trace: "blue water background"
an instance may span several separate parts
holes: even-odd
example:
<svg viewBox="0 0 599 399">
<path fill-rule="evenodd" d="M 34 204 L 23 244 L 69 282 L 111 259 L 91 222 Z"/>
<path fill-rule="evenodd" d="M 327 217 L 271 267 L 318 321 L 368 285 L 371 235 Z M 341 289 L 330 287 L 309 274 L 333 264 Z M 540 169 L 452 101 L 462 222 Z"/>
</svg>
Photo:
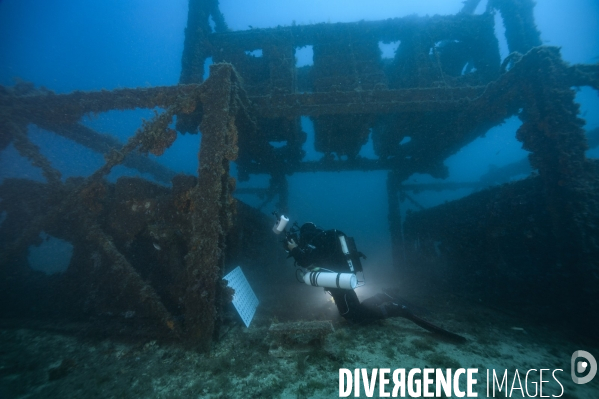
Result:
<svg viewBox="0 0 599 399">
<path fill-rule="evenodd" d="M 187 15 L 187 0 L 131 0 L 127 1 L 55 0 L 1 0 L 0 5 L 0 84 L 11 86 L 17 77 L 62 94 L 77 90 L 92 90 L 173 85 L 178 84 Z M 289 177 L 289 217 L 300 222 L 313 221 L 325 228 L 338 228 L 355 237 L 361 250 L 369 255 L 369 265 L 383 268 L 390 264 L 391 254 L 387 217 L 386 172 L 297 173 Z M 421 2 L 375 1 L 339 1 L 221 0 L 221 9 L 231 30 L 274 27 L 281 25 L 378 20 L 409 15 L 456 14 L 462 6 L 462 0 L 442 0 Z M 599 61 L 599 3 L 595 0 L 542 0 L 535 7 L 536 22 L 544 44 L 561 47 L 563 59 L 571 63 L 595 63 Z M 475 182 L 493 166 L 502 166 L 528 156 L 514 136 L 521 121 L 512 117 L 446 160 L 450 178 L 444 181 Z M 30 137 L 65 177 L 88 175 L 103 164 L 102 156 L 56 135 L 30 126 Z M 113 111 L 84 118 L 85 125 L 117 137 L 124 142 L 139 127 L 141 118 L 151 118 L 152 110 Z M 196 174 L 200 135 L 180 135 L 174 145 L 157 161 L 176 171 Z M 12 145 L 0 154 L 0 178 L 21 177 L 42 180 L 40 171 L 21 158 Z M 595 91 L 582 88 L 577 96 L 588 129 L 599 127 L 599 100 Z M 413 196 L 421 205 L 428 207 L 468 195 L 472 189 L 422 193 Z M 317 160 L 323 155 L 314 151 L 312 123 L 304 117 L 301 124 L 308 135 L 305 160 Z M 497 14 L 496 21 L 501 57 L 508 56 L 503 25 Z M 253 176 L 249 182 L 240 183 L 239 187 L 267 187 L 268 176 Z M 110 176 L 111 181 L 122 175 L 139 175 L 136 171 L 118 166 Z M 408 183 L 421 183 L 439 181 L 427 175 L 410 176 Z M 310 64 L 310 52 L 299 52 L 297 65 Z M 371 140 L 362 150 L 360 156 L 375 158 Z M 254 206 L 261 201 L 247 194 L 238 197 Z M 400 210 L 417 209 L 411 202 L 403 202 Z M 599 148 L 588 152 L 588 156 L 599 157 Z M 476 13 L 484 12 L 486 1 L 482 1 Z M 274 203 L 263 208 L 266 213 L 274 210 Z"/>
</svg>

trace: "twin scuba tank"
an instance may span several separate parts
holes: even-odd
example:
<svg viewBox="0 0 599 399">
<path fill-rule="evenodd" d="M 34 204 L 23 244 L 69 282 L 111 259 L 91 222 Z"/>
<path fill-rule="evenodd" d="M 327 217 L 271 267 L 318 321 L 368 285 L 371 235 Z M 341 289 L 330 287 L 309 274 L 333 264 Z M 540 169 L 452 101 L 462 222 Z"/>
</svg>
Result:
<svg viewBox="0 0 599 399">
<path fill-rule="evenodd" d="M 303 273 L 302 279 L 308 285 L 319 287 L 347 289 L 355 289 L 358 285 L 358 281 L 355 273 L 362 271 L 362 266 L 360 260 L 360 254 L 357 250 L 353 238 L 340 234 L 338 238 L 341 249 L 344 255 L 351 273 L 338 273 L 322 269 L 318 269 L 314 271 L 310 271 Z M 276 220 L 272 230 L 277 235 L 284 231 L 290 219 L 282 215 Z"/>
</svg>

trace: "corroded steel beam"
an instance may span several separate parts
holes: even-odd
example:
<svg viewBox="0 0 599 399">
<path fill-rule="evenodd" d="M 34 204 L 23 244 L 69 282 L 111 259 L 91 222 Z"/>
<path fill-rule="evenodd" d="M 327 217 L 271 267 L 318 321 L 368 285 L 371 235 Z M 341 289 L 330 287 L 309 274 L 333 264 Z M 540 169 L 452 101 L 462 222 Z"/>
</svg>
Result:
<svg viewBox="0 0 599 399">
<path fill-rule="evenodd" d="M 110 135 L 100 133 L 79 123 L 70 125 L 64 124 L 43 124 L 41 123 L 37 125 L 44 129 L 52 131 L 59 135 L 78 143 L 98 153 L 107 154 L 113 149 L 122 147 L 122 143 L 116 138 Z M 142 173 L 149 173 L 157 180 L 164 183 L 169 184 L 176 173 L 168 168 L 145 156 L 135 153 L 131 153 L 123 160 L 123 165 L 130 168 L 135 169 Z"/>
<path fill-rule="evenodd" d="M 499 102 L 490 95 L 500 94 L 511 91 L 513 82 L 508 75 L 500 78 L 497 82 L 493 82 L 488 86 L 476 86 L 441 88 L 421 88 L 394 90 L 379 90 L 303 93 L 250 97 L 257 115 L 272 118 L 276 117 L 329 115 L 336 114 L 379 114 L 421 112 L 436 112 L 462 110 L 466 108 L 475 108 L 490 101 Z M 575 65 L 568 68 L 566 77 L 571 85 L 578 86 L 588 85 L 595 88 L 599 87 L 599 65 Z M 504 94 L 500 100 L 506 99 Z"/>
<path fill-rule="evenodd" d="M 165 108 L 174 103 L 182 97 L 198 94 L 198 90 L 203 90 L 201 85 L 193 84 L 184 85 L 167 86 L 148 88 L 135 88 L 117 89 L 110 91 L 105 90 L 90 92 L 77 91 L 66 94 L 57 94 L 51 91 L 43 90 L 36 91 L 28 95 L 15 95 L 8 89 L 0 86 L 0 114 L 10 115 L 11 118 L 21 118 L 33 123 L 40 121 L 47 123 L 70 124 L 77 122 L 84 115 L 90 113 L 100 113 L 115 110 L 126 110 L 138 108 L 151 108 L 160 107 Z"/>
<path fill-rule="evenodd" d="M 385 114 L 415 112 L 430 112 L 453 111 L 463 109 L 467 103 L 479 96 L 485 91 L 485 86 L 476 86 L 474 87 L 406 89 L 400 90 L 384 90 L 325 92 L 262 96 L 250 98 L 258 115 L 271 118 L 279 117 L 300 116 L 304 115 L 309 116 L 341 114 Z"/>
<path fill-rule="evenodd" d="M 421 17 L 409 16 L 401 18 L 391 18 L 379 21 L 366 21 L 342 23 L 325 23 L 306 25 L 297 25 L 282 27 L 225 32 L 212 34 L 210 40 L 214 51 L 218 51 L 222 48 L 238 47 L 243 49 L 252 50 L 266 46 L 272 42 L 274 38 L 283 38 L 295 47 L 299 47 L 323 41 L 324 37 L 337 36 L 339 32 L 350 33 L 354 39 L 365 38 L 375 38 L 381 41 L 395 41 L 409 38 L 416 31 L 425 29 L 433 41 L 441 38 L 452 37 L 460 39 L 472 34 L 472 26 L 476 25 L 480 26 L 489 24 L 489 15 L 456 15 L 442 16 L 436 15 L 431 17 Z"/>
<path fill-rule="evenodd" d="M 230 64 L 217 64 L 212 66 L 210 76 L 203 84 L 206 88 L 201 98 L 204 109 L 204 116 L 201 123 L 202 139 L 199 154 L 198 184 L 190 192 L 190 205 L 193 235 L 189 241 L 189 252 L 185 257 L 187 272 L 187 292 L 185 300 L 185 313 L 186 335 L 189 345 L 202 350 L 208 350 L 213 336 L 219 325 L 218 321 L 221 301 L 221 280 L 223 275 L 225 240 L 227 232 L 232 224 L 232 215 L 234 211 L 234 204 L 232 196 L 233 182 L 229 175 L 229 163 L 237 158 L 237 129 L 235 122 L 240 105 L 238 93 L 239 87 L 239 79 Z"/>
</svg>

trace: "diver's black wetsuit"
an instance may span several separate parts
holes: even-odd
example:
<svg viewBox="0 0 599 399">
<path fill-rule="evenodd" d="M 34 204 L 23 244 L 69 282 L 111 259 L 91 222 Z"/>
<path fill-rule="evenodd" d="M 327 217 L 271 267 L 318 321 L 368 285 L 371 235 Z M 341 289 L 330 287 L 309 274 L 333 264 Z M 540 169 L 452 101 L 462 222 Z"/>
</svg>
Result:
<svg viewBox="0 0 599 399">
<path fill-rule="evenodd" d="M 344 236 L 344 233 L 338 230 L 329 230 L 325 231 L 313 228 L 306 229 L 304 224 L 300 232 L 300 244 L 289 252 L 299 266 L 307 268 L 313 268 L 317 267 L 330 270 L 337 273 L 348 273 L 352 272 L 340 247 L 339 236 Z M 363 322 L 386 318 L 387 314 L 383 305 L 393 299 L 383 294 L 379 294 L 361 303 L 353 289 L 325 288 L 332 296 L 341 316 L 354 322 Z"/>
<path fill-rule="evenodd" d="M 389 317 L 403 317 L 430 331 L 458 341 L 464 341 L 464 338 L 432 324 L 414 315 L 409 309 L 394 298 L 384 293 L 380 293 L 360 303 L 356 294 L 353 289 L 325 288 L 332 296 L 339 312 L 342 317 L 353 322 L 368 322 Z M 339 273 L 352 273 L 342 250 L 339 238 L 345 234 L 338 230 L 331 230 L 323 231 L 311 223 L 306 223 L 301 227 L 299 245 L 291 249 L 290 254 L 295 260 L 296 264 L 302 267 L 311 269 L 317 267 Z"/>
</svg>

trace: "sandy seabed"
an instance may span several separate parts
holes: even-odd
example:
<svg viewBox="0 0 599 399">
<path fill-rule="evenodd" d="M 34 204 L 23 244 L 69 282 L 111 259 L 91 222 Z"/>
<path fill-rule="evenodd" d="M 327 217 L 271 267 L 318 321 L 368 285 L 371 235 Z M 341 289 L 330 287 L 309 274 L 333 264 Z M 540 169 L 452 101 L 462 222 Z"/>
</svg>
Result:
<svg viewBox="0 0 599 399">
<path fill-rule="evenodd" d="M 479 368 L 475 389 L 479 397 L 487 397 L 487 368 L 502 376 L 507 368 L 510 389 L 517 369 L 524 387 L 526 372 L 531 369 L 563 369 L 555 374 L 563 387 L 563 398 L 599 398 L 599 376 L 586 385 L 575 385 L 570 376 L 570 359 L 573 352 L 582 349 L 599 356 L 599 347 L 565 330 L 559 332 L 545 324 L 526 324 L 518 317 L 477 304 L 471 305 L 454 298 L 445 302 L 431 301 L 425 304 L 428 309 L 424 317 L 466 337 L 469 342 L 455 345 L 438 337 L 402 318 L 390 319 L 366 326 L 351 325 L 340 318 L 334 318 L 335 332 L 328 335 L 323 345 L 282 358 L 268 355 L 272 341 L 267 330 L 274 319 L 259 311 L 248 329 L 239 321 L 224 327 L 222 338 L 208 355 L 189 350 L 178 344 L 141 339 L 106 338 L 77 333 L 90 326 L 72 324 L 67 328 L 57 328 L 57 324 L 37 323 L 35 328 L 25 322 L 0 323 L 0 398 L 239 398 L 339 398 L 339 369 L 374 368 L 404 369 L 421 368 Z M 546 371 L 543 395 L 560 395 L 561 387 Z M 538 373 L 531 373 L 528 388 L 532 396 L 539 377 Z M 515 389 L 510 397 L 523 397 L 521 390 Z M 506 397 L 505 391 L 496 393 L 494 397 Z M 373 397 L 379 397 L 378 385 Z M 360 397 L 366 397 L 362 387 Z"/>
</svg>

